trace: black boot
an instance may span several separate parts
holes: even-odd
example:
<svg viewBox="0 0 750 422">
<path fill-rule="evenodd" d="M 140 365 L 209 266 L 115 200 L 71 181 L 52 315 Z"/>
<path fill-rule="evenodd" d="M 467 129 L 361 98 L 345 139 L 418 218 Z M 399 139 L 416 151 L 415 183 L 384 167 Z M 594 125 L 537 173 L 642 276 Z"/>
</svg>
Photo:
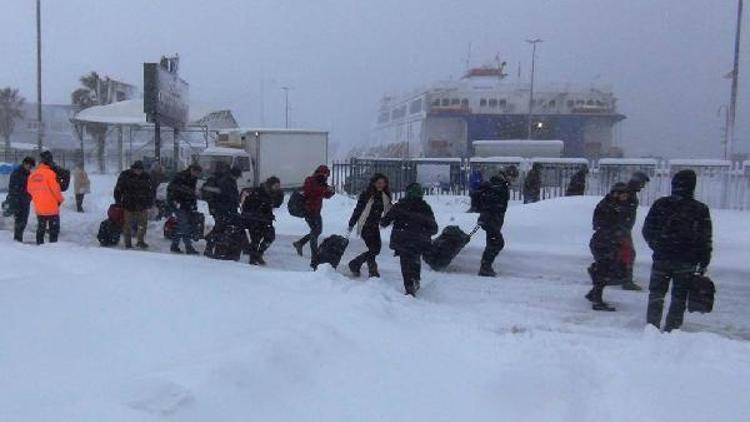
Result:
<svg viewBox="0 0 750 422">
<path fill-rule="evenodd" d="M 614 312 L 615 308 L 603 301 L 602 296 L 603 292 L 603 288 L 595 286 L 584 297 L 592 303 L 592 309 L 596 311 L 601 311 Z"/>
<path fill-rule="evenodd" d="M 624 290 L 633 291 L 641 291 L 644 289 L 638 285 L 631 280 L 628 280 L 630 281 L 626 281 L 622 286 L 623 291 Z"/>
<path fill-rule="evenodd" d="M 370 278 L 380 278 L 380 273 L 379 273 L 377 264 L 375 262 L 371 262 L 369 263 L 368 264 L 368 274 Z"/>
<path fill-rule="evenodd" d="M 303 256 L 303 250 L 304 244 L 298 241 L 294 241 L 296 242 L 293 242 L 293 246 L 299 256 Z"/>
<path fill-rule="evenodd" d="M 353 260 L 348 263 L 348 266 L 351 272 L 354 277 L 360 277 L 361 273 L 361 264 L 360 264 L 354 260 Z"/>
<path fill-rule="evenodd" d="M 498 275 L 497 274 L 492 267 L 492 265 L 487 263 L 482 263 L 478 274 L 481 277 L 495 277 Z"/>
</svg>

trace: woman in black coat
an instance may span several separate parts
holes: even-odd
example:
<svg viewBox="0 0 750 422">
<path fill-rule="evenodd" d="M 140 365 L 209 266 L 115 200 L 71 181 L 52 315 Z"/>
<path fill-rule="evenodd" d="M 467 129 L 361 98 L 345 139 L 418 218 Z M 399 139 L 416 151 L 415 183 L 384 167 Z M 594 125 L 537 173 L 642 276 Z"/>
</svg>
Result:
<svg viewBox="0 0 750 422">
<path fill-rule="evenodd" d="M 348 265 L 353 275 L 359 276 L 362 265 L 367 261 L 369 277 L 380 277 L 378 270 L 376 259 L 380 252 L 382 244 L 379 226 L 382 216 L 388 213 L 391 207 L 391 196 L 388 185 L 388 178 L 382 174 L 376 174 L 371 178 L 368 188 L 360 194 L 357 204 L 349 221 L 349 232 L 353 231 L 356 227 L 357 233 L 362 237 L 368 250 L 350 261 Z"/>
<path fill-rule="evenodd" d="M 386 227 L 393 223 L 393 228 L 390 241 L 390 247 L 395 250 L 400 259 L 401 269 L 407 295 L 415 296 L 416 292 L 420 288 L 421 268 L 421 257 L 424 251 L 429 249 L 431 242 L 431 237 L 439 231 L 432 209 L 423 199 L 423 189 L 418 183 L 413 183 L 406 187 L 406 196 L 397 203 L 391 209 L 381 220 L 381 226 Z"/>
</svg>

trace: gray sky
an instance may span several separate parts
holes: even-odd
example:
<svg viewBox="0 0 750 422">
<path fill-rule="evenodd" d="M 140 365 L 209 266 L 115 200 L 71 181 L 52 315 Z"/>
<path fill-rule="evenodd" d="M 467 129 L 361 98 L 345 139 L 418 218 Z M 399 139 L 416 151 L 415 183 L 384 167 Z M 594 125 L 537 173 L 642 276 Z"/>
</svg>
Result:
<svg viewBox="0 0 750 422">
<path fill-rule="evenodd" d="M 731 70 L 736 1 L 732 0 L 304 0 L 43 0 L 44 102 L 67 103 L 80 75 L 91 70 L 142 85 L 142 61 L 155 61 L 163 54 L 180 53 L 182 75 L 191 85 L 191 97 L 204 104 L 232 108 L 242 125 L 283 125 L 283 95 L 279 87 L 290 85 L 293 125 L 329 129 L 335 142 L 352 145 L 365 138 L 373 123 L 378 99 L 384 94 L 394 94 L 438 80 L 461 76 L 470 40 L 476 65 L 492 59 L 498 51 L 514 73 L 520 60 L 526 73 L 531 52 L 522 40 L 534 36 L 545 40 L 538 52 L 538 81 L 547 82 L 609 83 L 613 86 L 627 120 L 621 125 L 621 139 L 628 155 L 667 155 L 685 157 L 709 157 L 721 154 L 719 106 L 728 102 L 730 84 L 723 76 Z M 17 86 L 30 101 L 35 99 L 35 13 L 33 0 L 2 0 L 0 19 L 0 86 Z M 747 118 L 750 101 L 749 25 L 746 11 L 741 68 L 738 149 L 750 151 L 750 123 Z M 265 112 L 261 113 L 261 85 L 265 93 Z"/>
</svg>

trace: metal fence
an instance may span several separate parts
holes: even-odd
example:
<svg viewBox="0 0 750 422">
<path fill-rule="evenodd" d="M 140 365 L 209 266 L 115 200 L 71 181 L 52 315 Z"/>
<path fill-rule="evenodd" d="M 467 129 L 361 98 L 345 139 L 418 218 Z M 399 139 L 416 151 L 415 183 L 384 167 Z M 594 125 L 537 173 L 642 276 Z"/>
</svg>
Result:
<svg viewBox="0 0 750 422">
<path fill-rule="evenodd" d="M 694 170 L 698 177 L 696 198 L 715 208 L 742 210 L 750 210 L 750 161 L 743 163 L 733 163 L 721 160 L 667 160 L 645 159 L 602 159 L 597 162 L 590 162 L 582 158 L 546 158 L 495 157 L 491 158 L 448 159 L 397 159 L 357 158 L 346 161 L 337 161 L 332 164 L 332 182 L 337 190 L 353 195 L 357 194 L 366 188 L 371 176 L 379 172 L 389 177 L 391 189 L 397 199 L 409 183 L 420 182 L 425 188 L 425 193 L 432 195 L 465 195 L 469 193 L 469 176 L 478 169 L 486 180 L 500 170 L 514 164 L 521 174 L 511 187 L 512 200 L 523 199 L 523 185 L 525 176 L 535 162 L 540 164 L 542 175 L 542 199 L 564 196 L 571 177 L 585 166 L 589 168 L 586 191 L 587 195 L 605 195 L 615 182 L 627 182 L 635 171 L 642 171 L 652 179 L 640 195 L 642 205 L 650 205 L 657 199 L 670 193 L 672 177 L 677 171 L 688 168 Z"/>
</svg>

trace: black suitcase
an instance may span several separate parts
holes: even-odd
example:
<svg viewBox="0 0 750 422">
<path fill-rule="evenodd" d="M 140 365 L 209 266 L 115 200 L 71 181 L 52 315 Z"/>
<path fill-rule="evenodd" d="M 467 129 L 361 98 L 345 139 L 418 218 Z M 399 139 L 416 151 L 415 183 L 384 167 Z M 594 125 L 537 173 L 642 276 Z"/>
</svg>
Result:
<svg viewBox="0 0 750 422">
<path fill-rule="evenodd" d="M 121 234 L 121 227 L 111 220 L 107 219 L 100 223 L 99 232 L 98 230 L 97 238 L 99 242 L 102 247 L 107 247 L 116 246 L 119 242 Z"/>
<path fill-rule="evenodd" d="M 190 216 L 190 222 L 192 234 L 191 237 L 194 242 L 204 238 L 205 226 L 205 218 L 203 214 L 199 212 L 193 212 Z M 177 230 L 177 220 L 175 216 L 170 216 L 165 222 L 163 228 L 163 234 L 165 239 L 169 240 L 173 240 L 174 237 Z"/>
<path fill-rule="evenodd" d="M 423 254 L 423 259 L 433 270 L 438 271 L 444 270 L 469 242 L 472 235 L 478 230 L 478 226 L 469 234 L 466 233 L 457 226 L 445 226 L 440 235 L 432 241 L 430 249 Z"/>
<path fill-rule="evenodd" d="M 313 260 L 312 265 L 315 270 L 320 264 L 329 263 L 334 269 L 338 266 L 345 251 L 349 243 L 349 239 L 339 235 L 332 235 L 325 239 L 319 246 L 317 255 Z"/>
<path fill-rule="evenodd" d="M 708 313 L 712 312 L 713 308 L 716 289 L 715 290 L 715 285 L 708 276 L 695 274 L 692 279 L 689 287 L 688 298 L 688 312 Z"/>
<path fill-rule="evenodd" d="M 228 225 L 223 232 L 211 234 L 213 246 L 213 250 L 209 252 L 209 257 L 220 260 L 232 260 L 237 261 L 240 259 L 247 240 L 244 228 L 236 225 Z"/>
</svg>

